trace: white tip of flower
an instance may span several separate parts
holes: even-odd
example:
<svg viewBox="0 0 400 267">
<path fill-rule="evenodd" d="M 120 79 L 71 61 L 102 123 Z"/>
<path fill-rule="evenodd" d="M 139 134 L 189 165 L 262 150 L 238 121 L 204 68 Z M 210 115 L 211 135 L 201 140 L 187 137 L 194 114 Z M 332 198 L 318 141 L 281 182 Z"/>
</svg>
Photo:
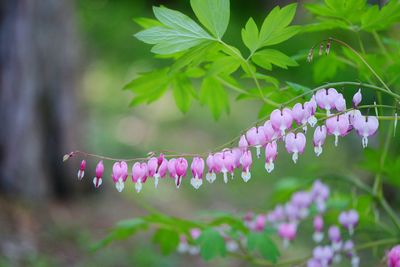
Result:
<svg viewBox="0 0 400 267">
<path fill-rule="evenodd" d="M 186 243 L 181 243 L 179 244 L 177 249 L 178 253 L 186 253 L 188 251 L 189 247 L 187 243 L 185 242 Z"/>
<path fill-rule="evenodd" d="M 349 225 L 348 229 L 350 237 L 351 236 L 354 234 L 354 227 L 351 225 Z"/>
<path fill-rule="evenodd" d="M 248 171 L 246 172 L 242 172 L 241 176 L 244 181 L 244 182 L 248 182 L 249 181 L 251 177 L 251 173 Z"/>
<path fill-rule="evenodd" d="M 269 174 L 270 173 L 274 170 L 274 163 L 271 161 L 267 162 L 265 164 L 265 168 Z"/>
<path fill-rule="evenodd" d="M 137 193 L 140 193 L 142 189 L 142 184 L 140 178 L 135 184 L 135 189 Z"/>
<path fill-rule="evenodd" d="M 94 177 L 93 179 L 93 183 L 95 187 L 95 188 L 99 188 L 101 186 L 102 182 L 102 178 L 100 178 Z"/>
<path fill-rule="evenodd" d="M 366 136 L 362 137 L 362 147 L 365 148 L 368 146 L 368 137 L 364 137 Z"/>
<path fill-rule="evenodd" d="M 257 158 L 260 158 L 261 156 L 261 146 L 256 146 L 256 154 Z"/>
<path fill-rule="evenodd" d="M 321 145 L 316 146 L 314 147 L 314 151 L 316 154 L 316 156 L 320 156 L 321 155 L 323 150 Z"/>
<path fill-rule="evenodd" d="M 191 255 L 195 255 L 199 254 L 200 250 L 201 249 L 197 246 L 189 246 L 188 251 L 189 254 Z"/>
<path fill-rule="evenodd" d="M 206 179 L 209 183 L 213 183 L 216 179 L 216 174 L 212 172 L 213 173 L 207 173 L 206 175 Z"/>
<path fill-rule="evenodd" d="M 297 163 L 298 157 L 298 152 L 294 152 L 292 156 L 292 159 L 295 164 Z"/>
<path fill-rule="evenodd" d="M 227 172 L 223 172 L 223 177 L 224 183 L 227 183 L 228 181 Z"/>
<path fill-rule="evenodd" d="M 79 170 L 77 174 L 78 179 L 81 180 L 83 179 L 84 175 L 84 171 L 80 170 Z"/>
<path fill-rule="evenodd" d="M 314 232 L 313 237 L 314 242 L 319 243 L 322 241 L 324 237 L 324 233 L 322 232 Z"/>
<path fill-rule="evenodd" d="M 232 240 L 228 241 L 226 243 L 226 250 L 229 252 L 235 252 L 239 249 L 239 245 L 237 244 L 238 243 Z"/>
<path fill-rule="evenodd" d="M 124 181 L 123 183 L 122 179 L 120 179 L 116 182 L 115 186 L 116 184 L 116 188 L 118 192 L 122 192 L 124 188 Z"/>
<path fill-rule="evenodd" d="M 157 173 L 154 177 L 154 183 L 156 189 L 158 186 L 159 180 L 159 176 Z"/>
<path fill-rule="evenodd" d="M 289 247 L 290 243 L 291 242 L 287 239 L 283 239 L 283 248 L 286 249 Z"/>
<path fill-rule="evenodd" d="M 330 109 L 327 109 L 326 111 L 326 115 L 327 117 L 331 116 L 331 114 Z"/>
<path fill-rule="evenodd" d="M 342 247 L 342 243 L 343 245 L 342 241 L 338 241 L 340 242 L 334 242 L 332 243 L 332 247 L 333 251 L 340 251 Z"/>
<path fill-rule="evenodd" d="M 337 134 L 335 134 L 335 139 L 334 144 L 337 148 L 338 145 L 339 135 Z"/>
<path fill-rule="evenodd" d="M 313 115 L 309 117 L 308 122 L 311 127 L 314 127 L 317 123 L 317 118 Z"/>
<path fill-rule="evenodd" d="M 307 125 L 304 125 L 302 128 L 304 133 L 307 133 Z"/>
<path fill-rule="evenodd" d="M 333 262 L 336 263 L 340 263 L 342 258 L 340 254 L 336 254 L 333 259 Z"/>
<path fill-rule="evenodd" d="M 198 178 L 191 178 L 191 185 L 197 190 L 202 184 L 203 183 L 202 179 Z"/>
<path fill-rule="evenodd" d="M 357 256 L 353 256 L 351 259 L 351 263 L 352 267 L 358 267 L 360 262 L 360 258 Z"/>
</svg>

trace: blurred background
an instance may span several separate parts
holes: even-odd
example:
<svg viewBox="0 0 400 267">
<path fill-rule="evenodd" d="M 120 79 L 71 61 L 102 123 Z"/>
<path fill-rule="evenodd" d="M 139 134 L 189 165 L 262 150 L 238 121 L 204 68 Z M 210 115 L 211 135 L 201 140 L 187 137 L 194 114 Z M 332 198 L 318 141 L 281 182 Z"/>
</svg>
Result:
<svg viewBox="0 0 400 267">
<path fill-rule="evenodd" d="M 136 17 L 152 17 L 151 6 L 160 4 L 191 14 L 189 1 L 169 0 L 1 0 L 0 6 L 0 266 L 185 266 L 189 263 L 193 266 L 243 266 L 243 262 L 223 259 L 206 263 L 199 258 L 179 255 L 162 256 L 145 235 L 114 244 L 97 252 L 90 252 L 90 245 L 104 236 L 109 228 L 119 220 L 146 214 L 146 205 L 151 206 L 168 214 L 185 218 L 196 218 L 210 212 L 220 211 L 241 214 L 247 211 L 264 212 L 286 198 L 291 190 L 314 178 L 338 173 L 338 165 L 343 172 L 351 171 L 369 177 L 359 166 L 363 156 L 359 138 L 353 135 L 341 140 L 337 149 L 330 138 L 322 156 L 316 161 L 311 145 L 295 166 L 287 153 L 281 153 L 273 174 L 267 176 L 261 161 L 255 164 L 252 178 L 246 185 L 238 177 L 226 185 L 219 179 L 212 185 L 206 183 L 196 192 L 187 180 L 178 191 L 169 179 L 163 180 L 156 191 L 151 184 L 146 184 L 140 194 L 135 194 L 132 183 L 128 183 L 123 193 L 117 193 L 111 179 L 105 179 L 104 184 L 98 191 L 91 187 L 97 161 L 87 159 L 87 172 L 82 182 L 78 182 L 76 176 L 80 161 L 74 158 L 65 163 L 61 162 L 63 154 L 76 149 L 119 158 L 141 157 L 149 152 L 163 149 L 194 153 L 208 151 L 236 136 L 256 120 L 261 103 L 249 101 L 234 102 L 235 95 L 231 96 L 231 113 L 214 122 L 208 109 L 194 102 L 187 115 L 180 113 L 170 92 L 153 104 L 132 109 L 128 105 L 132 96 L 121 88 L 139 73 L 168 63 L 153 57 L 148 46 L 132 37 L 140 28 L 131 20 Z M 240 29 L 251 15 L 259 25 L 268 11 L 278 4 L 282 6 L 293 1 L 252 0 L 248 1 L 231 1 L 231 20 L 226 38 L 226 42 L 240 46 Z M 304 60 L 299 60 L 300 67 L 273 73 L 283 81 L 287 80 L 314 87 L 329 81 L 353 80 L 357 72 L 337 72 L 334 79 L 323 81 Z M 334 35 L 351 43 L 356 43 L 354 37 L 342 31 L 299 35 L 282 45 L 281 49 L 290 55 L 305 51 L 322 39 Z M 294 24 L 305 24 L 311 20 L 311 15 L 300 5 Z M 285 252 L 288 257 L 307 250 L 307 240 L 298 250 Z M 111 163 L 106 163 L 106 178 L 110 177 Z M 346 90 L 346 95 L 351 96 L 356 90 Z M 375 138 L 370 141 L 373 147 L 378 142 Z M 374 97 L 366 95 L 366 103 Z M 398 29 L 391 34 L 398 36 Z M 339 183 L 335 187 L 346 186 Z"/>
</svg>

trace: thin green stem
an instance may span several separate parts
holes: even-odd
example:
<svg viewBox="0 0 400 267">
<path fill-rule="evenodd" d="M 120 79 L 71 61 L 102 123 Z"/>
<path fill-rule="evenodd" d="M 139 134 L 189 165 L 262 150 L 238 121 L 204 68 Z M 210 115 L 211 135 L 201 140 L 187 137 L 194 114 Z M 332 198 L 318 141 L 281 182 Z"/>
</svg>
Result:
<svg viewBox="0 0 400 267">
<path fill-rule="evenodd" d="M 248 61 L 235 49 L 231 46 L 227 44 L 223 41 L 219 39 L 218 42 L 225 47 L 231 51 L 235 56 L 239 58 L 246 67 L 258 90 L 260 94 L 260 96 L 264 102 L 271 105 L 278 108 L 279 104 L 265 97 L 264 93 L 255 74 L 252 69 Z"/>
<path fill-rule="evenodd" d="M 334 41 L 345 47 L 346 47 L 351 50 L 354 54 L 358 56 L 360 59 L 374 75 L 382 84 L 385 88 L 387 91 L 392 92 L 392 91 L 383 80 L 369 64 L 360 53 L 359 54 L 356 50 L 346 43 L 338 39 L 332 38 L 329 39 L 333 41 Z"/>
</svg>

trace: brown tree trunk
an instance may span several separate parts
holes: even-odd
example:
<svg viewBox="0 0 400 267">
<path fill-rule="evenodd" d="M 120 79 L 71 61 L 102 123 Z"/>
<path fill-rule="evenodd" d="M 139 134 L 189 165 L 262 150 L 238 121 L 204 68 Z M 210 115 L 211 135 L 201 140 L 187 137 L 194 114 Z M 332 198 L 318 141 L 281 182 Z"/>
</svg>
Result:
<svg viewBox="0 0 400 267">
<path fill-rule="evenodd" d="M 75 128 L 76 118 L 75 105 L 75 93 L 77 84 L 79 59 L 76 28 L 74 24 L 73 1 L 65 0 L 1 0 L 0 5 L 0 186 L 0 191 L 12 196 L 17 196 L 32 200 L 40 200 L 49 196 L 67 196 L 72 191 L 74 180 L 62 164 L 61 158 L 63 153 L 75 146 L 76 141 Z"/>
</svg>

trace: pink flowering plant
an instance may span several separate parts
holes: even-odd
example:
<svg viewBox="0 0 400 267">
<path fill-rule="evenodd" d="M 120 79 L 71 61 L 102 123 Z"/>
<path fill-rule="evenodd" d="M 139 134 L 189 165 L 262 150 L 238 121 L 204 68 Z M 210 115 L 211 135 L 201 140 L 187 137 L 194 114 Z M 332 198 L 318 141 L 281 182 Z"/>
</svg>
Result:
<svg viewBox="0 0 400 267">
<path fill-rule="evenodd" d="M 329 177 L 316 177 L 313 172 L 308 173 L 311 178 L 298 185 L 271 209 L 260 213 L 246 211 L 236 214 L 225 213 L 192 220 L 177 218 L 149 209 L 149 215 L 119 222 L 95 247 L 99 248 L 113 241 L 133 236 L 140 231 L 154 231 L 154 242 L 158 244 L 163 253 L 183 253 L 208 259 L 230 256 L 261 266 L 295 266 L 324 267 L 342 264 L 353 267 L 369 265 L 359 255 L 364 250 L 374 250 L 376 256 L 391 267 L 400 266 L 400 245 L 400 217 L 386 199 L 383 188 L 385 183 L 399 185 L 399 160 L 390 158 L 391 143 L 395 136 L 400 100 L 400 76 L 392 70 L 400 68 L 399 42 L 388 37 L 383 42 L 379 32 L 389 30 L 400 18 L 400 2 L 392 0 L 380 8 L 363 0 L 326 0 L 322 3 L 305 5 L 306 9 L 317 18 L 308 25 L 291 25 L 296 13 L 297 3 L 274 8 L 259 26 L 251 17 L 240 32 L 246 52 L 225 42 L 223 38 L 229 24 L 230 10 L 229 0 L 191 0 L 190 4 L 198 21 L 178 11 L 161 6 L 152 8 L 156 19 L 140 18 L 135 21 L 145 29 L 135 34 L 136 39 L 153 46 L 150 51 L 172 63 L 166 67 L 143 73 L 123 88 L 133 93 L 132 106 L 150 103 L 159 99 L 166 91 L 171 89 L 177 106 L 183 113 L 188 111 L 192 101 L 199 101 L 201 105 L 208 106 L 214 118 L 219 119 L 223 112 L 229 113 L 229 92 L 237 93 L 237 100 L 253 100 L 261 102 L 259 120 L 227 143 L 199 154 L 161 152 L 151 152 L 143 158 L 117 159 L 75 150 L 65 155 L 63 159 L 82 158 L 77 175 L 80 181 L 86 178 L 97 188 L 113 183 L 118 192 L 123 192 L 126 183 L 133 183 L 137 194 L 149 186 L 160 187 L 170 183 L 179 188 L 192 186 L 194 190 L 203 190 L 207 182 L 239 183 L 240 179 L 246 183 L 275 171 L 275 161 L 289 153 L 294 164 L 308 164 L 301 158 L 307 146 L 312 147 L 316 158 L 322 155 L 326 147 L 340 147 L 343 138 L 351 138 L 356 144 L 353 149 L 366 150 L 364 169 L 370 172 L 371 179 L 366 180 L 354 175 L 337 172 Z M 318 42 L 310 49 L 291 56 L 275 47 L 297 35 L 333 29 L 340 31 L 349 31 L 359 38 L 360 51 L 334 36 Z M 313 88 L 293 82 L 283 82 L 274 77 L 272 69 L 297 67 L 310 62 L 319 85 Z M 299 258 L 283 258 L 286 249 L 297 246 L 296 239 L 307 234 L 310 250 Z M 334 182 L 343 182 L 353 189 L 350 201 L 343 203 L 335 197 L 337 189 Z M 375 60 L 365 49 L 359 34 L 369 35 L 375 42 L 380 60 Z M 353 69 L 354 81 L 327 82 L 344 68 Z M 379 149 L 369 149 L 372 143 L 377 146 L 377 131 L 383 142 Z M 252 171 L 252 166 L 260 163 L 265 167 L 263 173 Z M 104 169 L 103 161 L 112 161 L 113 167 L 108 172 Z M 95 168 L 95 177 L 87 177 L 86 169 Z M 371 231 L 378 232 L 378 239 L 371 235 Z M 201 84 L 197 90 L 193 82 Z"/>
</svg>

